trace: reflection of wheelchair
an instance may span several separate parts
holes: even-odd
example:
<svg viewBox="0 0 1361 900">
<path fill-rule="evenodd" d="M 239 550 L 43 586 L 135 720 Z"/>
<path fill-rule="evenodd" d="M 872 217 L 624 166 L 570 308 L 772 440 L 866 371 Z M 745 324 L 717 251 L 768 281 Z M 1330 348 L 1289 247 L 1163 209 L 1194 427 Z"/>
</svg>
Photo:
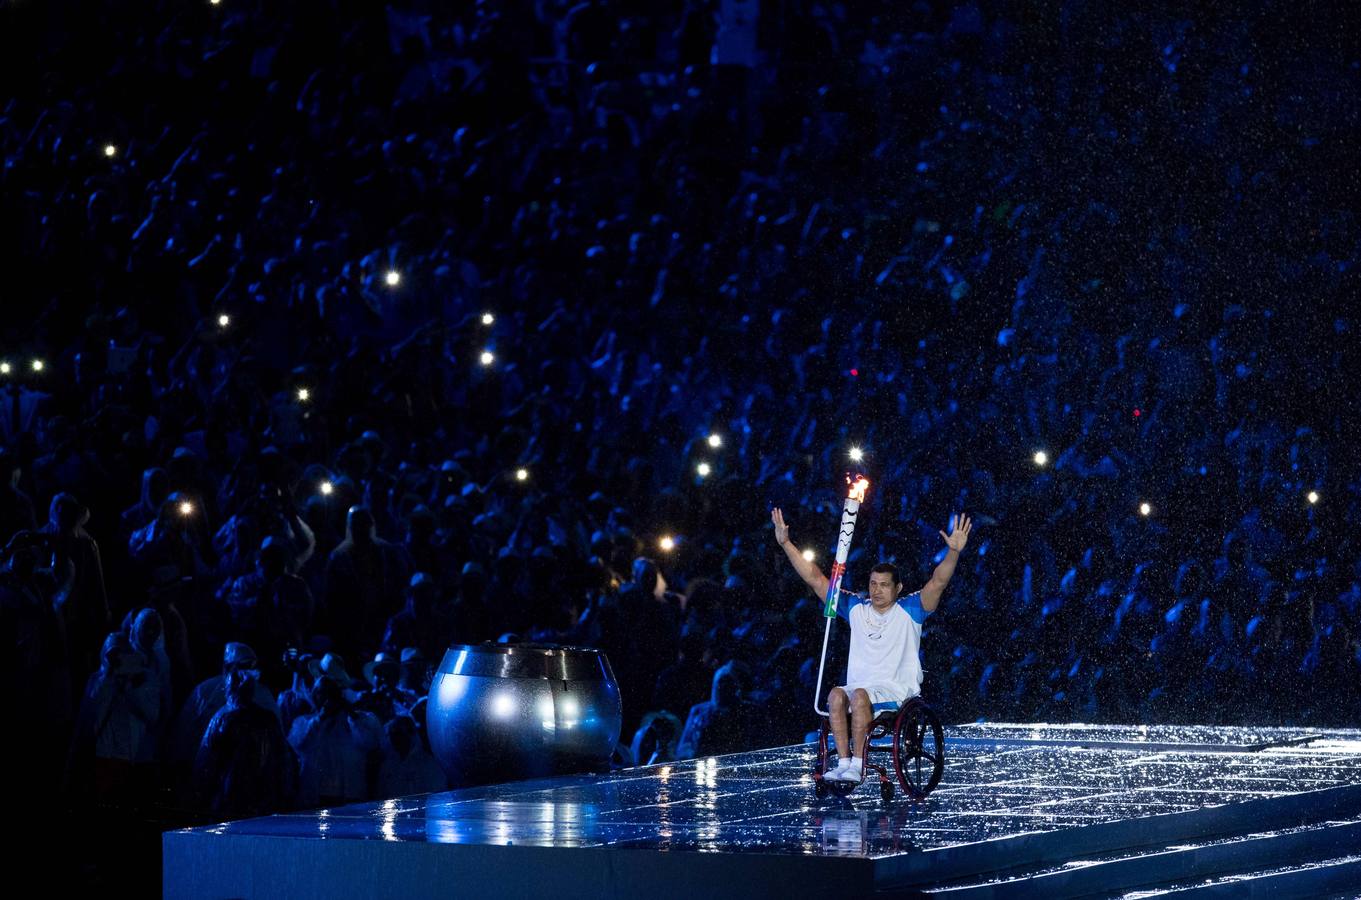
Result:
<svg viewBox="0 0 1361 900">
<path fill-rule="evenodd" d="M 923 800 L 940 783 L 944 766 L 944 738 L 941 722 L 932 709 L 919 697 L 912 697 L 896 710 L 884 710 L 872 721 L 866 739 L 863 758 L 867 778 L 871 771 L 878 774 L 881 798 L 887 803 L 894 796 L 894 785 L 885 767 L 871 762 L 870 753 L 876 739 L 892 737 L 891 760 L 898 782 L 906 794 L 914 800 Z M 830 781 L 823 779 L 823 773 L 829 770 L 830 720 L 824 715 L 819 728 L 819 759 L 814 771 L 815 794 L 820 800 L 830 793 L 845 797 L 858 785 L 854 782 Z"/>
</svg>

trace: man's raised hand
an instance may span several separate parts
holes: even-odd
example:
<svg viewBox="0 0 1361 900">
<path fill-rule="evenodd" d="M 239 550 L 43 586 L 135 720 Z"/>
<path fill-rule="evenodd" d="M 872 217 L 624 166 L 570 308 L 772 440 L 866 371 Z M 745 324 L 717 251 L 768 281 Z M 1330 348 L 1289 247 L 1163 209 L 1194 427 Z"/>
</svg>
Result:
<svg viewBox="0 0 1361 900">
<path fill-rule="evenodd" d="M 964 549 L 967 543 L 972 526 L 972 521 L 962 513 L 957 516 L 951 516 L 950 525 L 951 532 L 947 535 L 943 530 L 938 532 L 945 541 L 949 549 L 960 552 Z"/>
<path fill-rule="evenodd" d="M 780 508 L 777 507 L 772 509 L 772 513 L 771 517 L 775 530 L 775 538 L 778 544 L 783 547 L 789 541 L 789 528 L 785 522 Z"/>
</svg>

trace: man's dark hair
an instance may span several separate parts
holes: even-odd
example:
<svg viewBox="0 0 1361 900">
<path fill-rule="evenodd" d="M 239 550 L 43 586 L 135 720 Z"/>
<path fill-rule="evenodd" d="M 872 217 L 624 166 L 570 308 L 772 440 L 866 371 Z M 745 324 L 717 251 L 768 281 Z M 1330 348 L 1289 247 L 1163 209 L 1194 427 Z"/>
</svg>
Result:
<svg viewBox="0 0 1361 900">
<path fill-rule="evenodd" d="M 886 562 L 880 562 L 871 569 L 871 574 L 876 573 L 888 573 L 892 578 L 893 584 L 897 585 L 902 583 L 897 567 L 894 564 Z"/>
</svg>

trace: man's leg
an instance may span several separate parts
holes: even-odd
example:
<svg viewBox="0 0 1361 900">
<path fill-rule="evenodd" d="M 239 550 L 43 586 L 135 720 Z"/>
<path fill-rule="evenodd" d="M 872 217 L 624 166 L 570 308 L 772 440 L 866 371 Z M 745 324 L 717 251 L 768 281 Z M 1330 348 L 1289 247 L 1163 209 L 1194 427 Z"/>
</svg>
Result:
<svg viewBox="0 0 1361 900">
<path fill-rule="evenodd" d="M 834 687 L 829 694 L 828 703 L 830 727 L 835 739 L 836 751 L 840 760 L 844 761 L 852 756 L 847 714 L 850 703 L 846 692 L 840 687 Z"/>
<path fill-rule="evenodd" d="M 853 749 L 852 756 L 863 759 L 865 755 L 867 734 L 874 717 L 871 700 L 866 690 L 857 688 L 854 692 L 854 697 L 851 704 Z"/>
</svg>

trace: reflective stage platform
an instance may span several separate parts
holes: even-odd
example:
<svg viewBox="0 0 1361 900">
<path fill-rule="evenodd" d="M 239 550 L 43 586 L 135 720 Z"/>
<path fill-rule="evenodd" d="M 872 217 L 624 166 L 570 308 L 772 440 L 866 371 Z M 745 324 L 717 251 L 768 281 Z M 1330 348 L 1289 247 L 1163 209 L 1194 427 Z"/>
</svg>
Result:
<svg viewBox="0 0 1361 900">
<path fill-rule="evenodd" d="M 832 890 L 887 897 L 1242 896 L 1355 896 L 1361 893 L 1361 731 L 1150 726 L 975 724 L 947 727 L 945 778 L 926 802 L 882 801 L 871 782 L 844 799 L 815 800 L 811 777 L 815 746 L 798 745 L 596 775 L 541 779 L 167 832 L 163 837 L 165 897 L 552 897 L 556 898 L 801 897 Z"/>
</svg>

